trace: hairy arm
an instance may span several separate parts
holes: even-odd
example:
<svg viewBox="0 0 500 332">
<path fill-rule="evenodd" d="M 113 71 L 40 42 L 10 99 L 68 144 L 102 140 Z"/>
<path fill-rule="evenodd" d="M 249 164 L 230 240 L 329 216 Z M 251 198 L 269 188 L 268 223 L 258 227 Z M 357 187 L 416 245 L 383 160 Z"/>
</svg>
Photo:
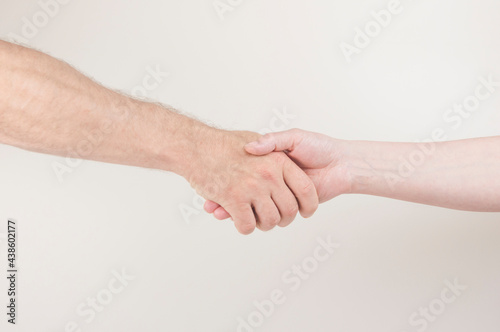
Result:
<svg viewBox="0 0 500 332">
<path fill-rule="evenodd" d="M 67 64 L 37 51 L 0 41 L 0 142 L 32 151 L 63 156 L 172 171 L 186 178 L 199 194 L 218 203 L 231 213 L 236 227 L 241 233 L 249 234 L 256 226 L 266 231 L 277 225 L 285 226 L 291 222 L 299 209 L 302 215 L 311 216 L 318 204 L 315 188 L 309 178 L 283 153 L 274 153 L 264 158 L 253 156 L 245 152 L 242 146 L 261 135 L 249 132 L 226 131 L 213 128 L 158 104 L 139 101 L 103 87 L 80 73 Z"/>
<path fill-rule="evenodd" d="M 103 87 L 80 73 L 65 63 L 37 51 L 0 41 L 0 142 L 32 151 L 123 164 L 168 170 L 184 175 L 183 171 L 187 169 L 188 158 L 179 158 L 186 153 L 194 153 L 193 142 L 189 137 L 210 133 L 211 129 L 203 124 L 158 105 L 138 101 Z M 99 141 L 89 142 L 88 137 L 103 138 Z"/>
</svg>

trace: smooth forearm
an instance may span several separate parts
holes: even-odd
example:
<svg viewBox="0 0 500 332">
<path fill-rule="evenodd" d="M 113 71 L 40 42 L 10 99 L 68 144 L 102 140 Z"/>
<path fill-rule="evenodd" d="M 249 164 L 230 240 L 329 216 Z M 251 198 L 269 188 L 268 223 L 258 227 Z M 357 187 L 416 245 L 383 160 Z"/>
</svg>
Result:
<svg viewBox="0 0 500 332">
<path fill-rule="evenodd" d="M 416 143 L 394 143 L 357 141 L 349 142 L 345 160 L 348 165 L 352 183 L 352 192 L 357 193 L 374 195 L 456 209 L 475 211 L 500 211 L 500 136 L 457 141 L 443 142 L 424 145 Z"/>
<path fill-rule="evenodd" d="M 141 102 L 103 87 L 63 62 L 36 51 L 0 41 L 0 88 L 2 92 L 0 96 L 0 143 L 11 145 L 37 152 L 137 166 L 168 170 L 184 175 L 197 150 L 197 144 L 203 144 L 215 130 L 165 107 L 151 103 Z"/>
</svg>

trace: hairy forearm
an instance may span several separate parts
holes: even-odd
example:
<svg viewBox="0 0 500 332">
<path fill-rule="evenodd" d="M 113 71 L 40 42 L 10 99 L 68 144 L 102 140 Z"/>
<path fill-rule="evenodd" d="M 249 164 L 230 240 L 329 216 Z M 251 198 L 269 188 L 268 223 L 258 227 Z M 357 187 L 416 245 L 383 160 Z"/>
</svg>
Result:
<svg viewBox="0 0 500 332">
<path fill-rule="evenodd" d="M 416 143 L 393 143 L 356 141 L 348 143 L 349 148 L 345 159 L 352 177 L 352 192 L 373 195 L 462 210 L 500 212 L 500 136 L 474 139 L 435 143 L 423 145 Z"/>
<path fill-rule="evenodd" d="M 247 154 L 243 148 L 245 144 L 260 137 L 257 133 L 241 131 L 226 131 L 210 127 L 161 105 L 139 101 L 105 88 L 83 75 L 65 63 L 36 51 L 0 41 L 0 143 L 7 144 L 36 152 L 172 171 L 184 177 L 199 194 L 223 206 L 231 213 L 236 228 L 243 234 L 250 234 L 256 226 L 263 230 L 269 230 L 278 225 L 285 226 L 291 222 L 299 209 L 304 218 L 312 215 L 318 206 L 318 198 L 314 185 L 304 172 L 283 153 L 275 153 L 265 157 L 258 157 Z"/>
<path fill-rule="evenodd" d="M 167 170 L 183 175 L 192 162 L 198 146 L 205 143 L 215 130 L 203 124 L 157 104 L 138 101 L 103 87 L 80 73 L 65 63 L 39 52 L 19 46 L 0 41 L 0 143 L 11 145 L 32 151 L 70 157 Z"/>
</svg>

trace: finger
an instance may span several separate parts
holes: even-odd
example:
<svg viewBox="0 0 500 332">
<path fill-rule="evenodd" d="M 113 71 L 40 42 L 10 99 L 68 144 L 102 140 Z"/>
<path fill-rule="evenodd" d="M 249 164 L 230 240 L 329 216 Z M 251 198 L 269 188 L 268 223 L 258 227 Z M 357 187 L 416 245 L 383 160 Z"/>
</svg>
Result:
<svg viewBox="0 0 500 332">
<path fill-rule="evenodd" d="M 296 198 L 289 188 L 284 184 L 282 190 L 272 195 L 272 198 L 275 204 L 279 211 L 281 219 L 277 226 L 283 227 L 288 226 L 295 218 L 298 212 L 299 208 L 298 203 Z"/>
<path fill-rule="evenodd" d="M 256 226 L 256 221 L 252 207 L 248 204 L 238 204 L 236 205 L 232 205 L 225 208 L 231 216 L 238 231 L 242 234 L 247 235 L 253 232 Z"/>
<path fill-rule="evenodd" d="M 227 219 L 231 217 L 227 211 L 217 203 L 214 202 L 210 200 L 206 200 L 204 204 L 204 210 L 208 213 L 213 214 L 216 219 L 221 220 Z"/>
<path fill-rule="evenodd" d="M 274 151 L 293 151 L 294 147 L 302 140 L 302 131 L 297 129 L 292 129 L 286 131 L 275 133 L 270 133 L 263 136 L 257 141 L 251 142 L 245 145 L 245 149 L 248 153 L 256 155 L 264 155 Z"/>
<path fill-rule="evenodd" d="M 227 219 L 231 217 L 230 215 L 223 207 L 219 206 L 213 213 L 214 217 L 219 220 L 222 220 Z"/>
<path fill-rule="evenodd" d="M 219 204 L 214 202 L 210 200 L 206 200 L 204 204 L 204 210 L 210 214 L 215 212 L 213 211 L 217 211 L 215 210 L 221 206 Z"/>
<path fill-rule="evenodd" d="M 260 199 L 254 202 L 254 206 L 255 214 L 257 217 L 257 228 L 263 231 L 268 231 L 275 227 L 279 223 L 281 219 L 279 211 L 271 197 L 266 198 L 268 199 Z"/>
<path fill-rule="evenodd" d="M 290 159 L 283 164 L 283 174 L 285 182 L 297 199 L 299 207 L 300 214 L 305 218 L 312 216 L 318 207 L 318 197 L 315 186 L 309 177 L 294 163 Z"/>
</svg>

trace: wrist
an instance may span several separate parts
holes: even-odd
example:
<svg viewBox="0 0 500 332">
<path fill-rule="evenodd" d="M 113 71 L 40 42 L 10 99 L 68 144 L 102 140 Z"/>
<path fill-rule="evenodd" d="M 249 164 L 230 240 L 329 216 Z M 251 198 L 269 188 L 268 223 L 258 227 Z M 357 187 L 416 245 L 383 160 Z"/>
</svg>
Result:
<svg viewBox="0 0 500 332">
<path fill-rule="evenodd" d="M 373 168 L 369 160 L 370 147 L 366 146 L 371 142 L 355 141 L 344 141 L 342 151 L 343 151 L 342 162 L 344 168 L 345 168 L 349 185 L 346 193 L 355 194 L 362 194 L 367 192 L 377 177 L 377 172 Z"/>
<path fill-rule="evenodd" d="M 351 141 L 349 144 L 349 150 L 347 159 L 347 163 L 351 180 L 351 193 L 374 195 L 379 195 L 382 193 L 386 193 L 392 188 L 393 184 L 399 177 L 398 168 L 399 164 L 398 157 L 405 152 L 405 144 L 395 145 L 393 143 L 364 141 Z"/>
<path fill-rule="evenodd" d="M 201 171 L 209 167 L 210 161 L 218 153 L 216 149 L 223 139 L 225 131 L 211 127 L 193 119 L 185 117 L 183 121 L 182 129 L 177 130 L 174 138 L 175 144 L 165 150 L 164 156 L 165 164 L 172 165 L 170 171 L 171 171 L 185 178 L 188 182 L 192 183 L 192 179 L 200 175 Z"/>
<path fill-rule="evenodd" d="M 261 135 L 252 132 L 242 131 L 233 131 L 223 130 L 207 126 L 202 124 L 202 126 L 195 125 L 189 139 L 193 140 L 192 149 L 187 154 L 190 158 L 185 158 L 186 162 L 180 174 L 196 189 L 201 185 L 206 184 L 209 177 L 217 173 L 228 171 L 223 169 L 234 167 L 230 164 L 232 160 L 239 160 L 247 154 L 244 149 L 244 145 L 250 142 L 258 139 Z"/>
<path fill-rule="evenodd" d="M 135 159 L 139 166 L 163 170 L 175 173 L 187 179 L 200 170 L 204 156 L 210 153 L 209 149 L 221 134 L 221 130 L 210 127 L 201 122 L 178 113 L 174 109 L 156 104 L 133 100 L 133 116 L 128 118 L 122 144 L 129 142 L 129 147 L 132 151 L 136 151 Z"/>
</svg>

